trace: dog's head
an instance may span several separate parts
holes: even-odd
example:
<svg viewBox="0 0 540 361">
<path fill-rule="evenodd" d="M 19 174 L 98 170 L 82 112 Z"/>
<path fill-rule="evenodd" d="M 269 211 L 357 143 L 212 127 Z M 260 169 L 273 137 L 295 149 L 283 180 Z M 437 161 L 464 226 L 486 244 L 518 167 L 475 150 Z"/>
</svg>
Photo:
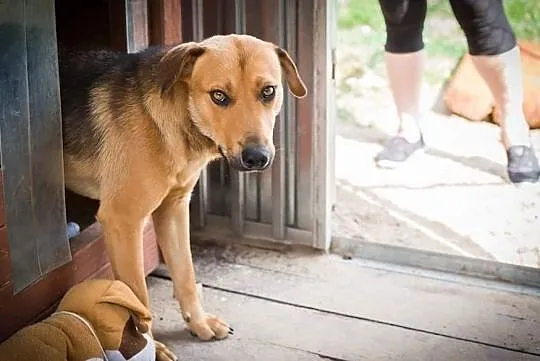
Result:
<svg viewBox="0 0 540 361">
<path fill-rule="evenodd" d="M 185 43 L 172 48 L 162 57 L 158 71 L 162 95 L 174 97 L 178 86 L 188 91 L 188 109 L 193 122 L 198 127 L 199 131 L 214 142 L 232 167 L 242 171 L 255 171 L 265 169 L 271 165 L 275 152 L 273 141 L 273 130 L 276 117 L 282 107 L 283 93 L 282 76 L 286 79 L 290 92 L 297 97 L 304 97 L 307 91 L 295 64 L 286 51 L 271 43 L 246 35 L 228 35 L 211 37 L 199 43 Z"/>
</svg>

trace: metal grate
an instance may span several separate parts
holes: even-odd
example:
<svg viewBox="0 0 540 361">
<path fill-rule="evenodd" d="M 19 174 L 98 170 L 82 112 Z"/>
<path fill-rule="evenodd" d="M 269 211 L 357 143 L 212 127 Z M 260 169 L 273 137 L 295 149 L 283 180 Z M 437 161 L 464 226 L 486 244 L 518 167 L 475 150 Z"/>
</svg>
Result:
<svg viewBox="0 0 540 361">
<path fill-rule="evenodd" d="M 296 61 L 308 89 L 308 96 L 300 101 L 286 94 L 282 111 L 276 120 L 274 139 L 277 151 L 273 167 L 263 173 L 243 174 L 229 168 L 226 162 L 221 160 L 210 165 L 203 173 L 193 198 L 191 211 L 192 223 L 198 235 L 212 237 L 244 237 L 307 245 L 327 249 L 330 243 L 330 188 L 327 183 L 332 174 L 329 168 L 332 144 L 329 117 L 331 109 L 326 107 L 328 94 L 326 88 L 333 85 L 326 80 L 331 75 L 330 54 L 327 42 L 327 32 L 326 17 L 328 2 L 324 0 L 299 1 L 295 0 L 190 0 L 192 15 L 191 38 L 184 41 L 197 40 L 216 34 L 247 33 L 272 42 L 286 49 Z M 323 87 L 315 92 L 314 86 Z"/>
</svg>

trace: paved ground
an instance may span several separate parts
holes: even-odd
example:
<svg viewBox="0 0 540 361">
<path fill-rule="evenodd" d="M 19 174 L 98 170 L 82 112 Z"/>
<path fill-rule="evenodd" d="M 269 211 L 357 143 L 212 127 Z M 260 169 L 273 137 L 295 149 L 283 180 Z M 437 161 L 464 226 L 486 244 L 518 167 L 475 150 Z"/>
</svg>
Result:
<svg viewBox="0 0 540 361">
<path fill-rule="evenodd" d="M 414 274 L 403 268 L 398 269 L 382 264 L 345 260 L 333 255 L 286 253 L 237 246 L 203 248 L 195 247 L 194 254 L 198 278 L 205 286 L 203 292 L 206 309 L 223 317 L 235 328 L 235 335 L 220 342 L 198 342 L 183 329 L 176 302 L 172 297 L 172 283 L 169 279 L 152 277 L 148 280 L 155 321 L 154 335 L 171 347 L 181 360 L 214 361 L 230 360 L 285 361 L 323 360 L 352 361 L 366 360 L 433 361 L 540 361 L 540 300 L 538 291 L 520 294 L 499 289 L 498 285 L 465 278 L 437 279 L 437 274 Z"/>
<path fill-rule="evenodd" d="M 334 227 L 336 236 L 353 237 L 363 240 L 493 260 L 540 268 L 540 184 L 517 186 L 508 183 L 505 169 L 506 157 L 499 139 L 498 126 L 485 122 L 470 122 L 458 117 L 439 114 L 430 110 L 438 95 L 438 89 L 426 84 L 422 96 L 425 115 L 422 124 L 428 148 L 426 152 L 415 157 L 397 170 L 382 170 L 375 167 L 372 161 L 388 134 L 393 132 L 397 123 L 385 77 L 368 72 L 345 79 L 338 90 L 339 119 L 337 123 L 336 154 L 337 202 L 334 217 Z M 540 157 L 540 131 L 532 131 L 532 140 Z"/>
</svg>

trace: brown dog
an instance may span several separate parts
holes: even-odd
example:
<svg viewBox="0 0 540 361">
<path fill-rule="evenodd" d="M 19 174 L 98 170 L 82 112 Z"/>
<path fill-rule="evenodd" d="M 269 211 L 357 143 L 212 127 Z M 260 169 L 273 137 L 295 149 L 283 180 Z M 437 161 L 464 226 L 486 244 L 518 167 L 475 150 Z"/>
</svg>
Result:
<svg viewBox="0 0 540 361">
<path fill-rule="evenodd" d="M 185 322 L 200 339 L 223 338 L 230 332 L 229 326 L 218 318 L 205 312 L 198 298 L 190 249 L 189 218 L 190 197 L 202 169 L 213 159 L 223 155 L 231 166 L 241 171 L 258 171 L 269 167 L 274 157 L 273 132 L 275 118 L 281 108 L 283 99 L 282 74 L 286 78 L 290 91 L 297 97 L 306 96 L 306 88 L 287 52 L 271 43 L 246 35 L 213 36 L 199 43 L 186 43 L 170 48 L 151 48 L 136 54 L 119 54 L 107 52 L 60 53 L 60 72 L 63 120 L 65 176 L 68 189 L 101 201 L 97 217 L 101 225 L 115 276 L 130 286 L 144 304 L 149 304 L 143 266 L 142 234 L 145 221 L 152 215 L 159 245 L 170 273 Z M 165 349 L 161 348 L 157 359 L 167 359 Z"/>
</svg>

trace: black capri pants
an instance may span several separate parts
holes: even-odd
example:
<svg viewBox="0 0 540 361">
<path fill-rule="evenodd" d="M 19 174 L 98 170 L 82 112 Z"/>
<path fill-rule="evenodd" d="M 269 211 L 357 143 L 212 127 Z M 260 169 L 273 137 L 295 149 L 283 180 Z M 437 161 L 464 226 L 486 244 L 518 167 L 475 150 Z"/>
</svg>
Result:
<svg viewBox="0 0 540 361">
<path fill-rule="evenodd" d="M 503 0 L 449 0 L 454 14 L 466 37 L 470 55 L 497 55 L 510 50 L 516 46 L 516 38 L 504 11 Z M 392 53 L 407 53 L 419 51 L 424 48 L 423 35 L 424 20 L 426 16 L 427 0 L 379 0 L 386 27 L 387 36 L 385 50 Z"/>
</svg>

